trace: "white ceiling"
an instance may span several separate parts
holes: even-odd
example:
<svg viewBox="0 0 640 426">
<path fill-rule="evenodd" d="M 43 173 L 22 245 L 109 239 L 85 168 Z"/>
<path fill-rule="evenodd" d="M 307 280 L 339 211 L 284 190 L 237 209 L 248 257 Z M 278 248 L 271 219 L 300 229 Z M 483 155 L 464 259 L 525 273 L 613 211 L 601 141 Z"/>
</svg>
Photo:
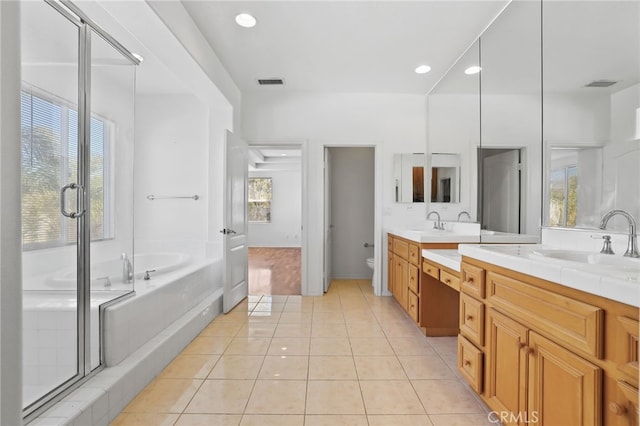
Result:
<svg viewBox="0 0 640 426">
<path fill-rule="evenodd" d="M 449 1 L 445 0 L 411 1 L 181 1 L 243 93 L 258 91 L 281 91 L 364 92 L 425 94 L 506 4 L 508 0 L 493 0 Z M 252 30 L 235 25 L 234 16 L 241 12 L 249 12 L 257 18 L 258 24 Z M 262 87 L 257 85 L 257 78 L 283 78 L 286 86 L 274 87 Z M 413 71 L 420 63 L 432 66 L 432 71 L 425 75 L 418 75 Z"/>
</svg>

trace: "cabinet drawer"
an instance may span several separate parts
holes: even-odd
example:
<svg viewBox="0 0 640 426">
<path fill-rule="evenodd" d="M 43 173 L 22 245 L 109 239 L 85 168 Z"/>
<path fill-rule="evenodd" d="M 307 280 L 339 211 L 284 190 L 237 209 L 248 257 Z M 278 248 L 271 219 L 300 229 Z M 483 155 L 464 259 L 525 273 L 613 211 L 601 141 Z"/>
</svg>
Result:
<svg viewBox="0 0 640 426">
<path fill-rule="evenodd" d="M 461 278 L 460 287 L 461 291 L 480 299 L 484 298 L 485 294 L 485 273 L 484 269 L 468 264 L 463 263 L 461 269 Z"/>
<path fill-rule="evenodd" d="M 417 323 L 419 323 L 419 298 L 413 291 L 409 291 L 408 298 L 408 313 L 411 318 Z"/>
<path fill-rule="evenodd" d="M 419 266 L 420 264 L 421 255 L 419 246 L 413 244 L 409 244 L 409 256 L 408 260 L 413 264 Z"/>
<path fill-rule="evenodd" d="M 460 291 L 460 278 L 444 270 L 440 270 L 440 281 L 447 285 L 455 290 Z"/>
<path fill-rule="evenodd" d="M 482 393 L 483 381 L 483 353 L 478 349 L 462 335 L 458 335 L 458 370 L 471 387 L 474 390 L 478 393 Z"/>
<path fill-rule="evenodd" d="M 417 294 L 419 294 L 419 269 L 417 266 L 409 264 L 409 281 L 408 286 L 410 290 Z"/>
<path fill-rule="evenodd" d="M 423 272 L 429 275 L 438 280 L 440 279 L 440 271 L 438 267 L 424 260 L 423 259 L 422 266 Z"/>
<path fill-rule="evenodd" d="M 558 341 L 566 345 L 576 348 L 601 359 L 603 352 L 603 335 L 604 309 L 546 290 L 534 286 L 515 279 L 492 272 L 487 272 L 487 298 L 493 307 L 497 307 L 519 320 L 549 336 L 553 336 Z"/>
<path fill-rule="evenodd" d="M 485 308 L 483 303 L 464 293 L 460 293 L 460 332 L 466 336 L 477 345 L 482 346 L 484 345 L 484 312 Z"/>
<path fill-rule="evenodd" d="M 405 259 L 408 259 L 409 251 L 409 245 L 407 242 L 394 238 L 393 243 L 393 250 L 396 255 L 401 257 Z"/>
</svg>

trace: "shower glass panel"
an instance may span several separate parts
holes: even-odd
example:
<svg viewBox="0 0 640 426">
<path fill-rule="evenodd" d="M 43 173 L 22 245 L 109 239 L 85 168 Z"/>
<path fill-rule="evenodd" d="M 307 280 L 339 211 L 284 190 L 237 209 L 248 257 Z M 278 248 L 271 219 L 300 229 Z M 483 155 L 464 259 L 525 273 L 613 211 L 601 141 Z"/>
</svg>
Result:
<svg viewBox="0 0 640 426">
<path fill-rule="evenodd" d="M 36 416 L 68 389 L 102 364 L 100 308 L 103 304 L 133 292 L 133 134 L 134 124 L 135 58 L 88 19 L 71 3 L 34 1 L 21 3 L 22 92 L 21 97 L 23 301 L 23 406 L 27 422 Z"/>
<path fill-rule="evenodd" d="M 90 365 L 91 369 L 100 365 L 99 336 L 99 305 L 133 291 L 134 272 L 133 241 L 133 149 L 134 117 L 135 65 L 98 34 L 91 31 L 91 121 L 88 180 L 90 189 L 89 202 L 91 267 L 91 330 Z"/>
<path fill-rule="evenodd" d="M 79 376 L 78 341 L 77 276 L 78 260 L 76 240 L 78 219 L 63 216 L 61 208 L 69 212 L 78 211 L 77 197 L 80 189 L 68 186 L 61 203 L 61 188 L 76 182 L 78 125 L 77 114 L 79 94 L 79 23 L 66 18 L 44 2 L 23 2 L 21 13 L 22 72 L 21 123 L 23 283 L 23 399 L 25 408 L 65 383 Z"/>
</svg>

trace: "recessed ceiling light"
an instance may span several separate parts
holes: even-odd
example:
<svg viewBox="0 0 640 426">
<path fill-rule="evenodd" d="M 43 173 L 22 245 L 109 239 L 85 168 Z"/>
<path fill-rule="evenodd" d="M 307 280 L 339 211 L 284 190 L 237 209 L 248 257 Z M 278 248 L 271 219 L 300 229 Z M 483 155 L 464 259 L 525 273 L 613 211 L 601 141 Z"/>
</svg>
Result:
<svg viewBox="0 0 640 426">
<path fill-rule="evenodd" d="M 287 154 L 285 153 L 283 153 L 279 155 L 283 156 L 287 156 Z"/>
<path fill-rule="evenodd" d="M 428 73 L 431 69 L 431 67 L 427 65 L 421 65 L 414 69 L 417 74 L 424 74 Z"/>
<path fill-rule="evenodd" d="M 466 75 L 471 75 L 479 73 L 481 71 L 481 67 L 479 66 L 474 66 L 471 66 L 464 71 Z"/>
<path fill-rule="evenodd" d="M 255 26 L 257 22 L 255 17 L 247 13 L 239 13 L 235 18 L 236 23 L 240 26 L 247 28 L 250 28 Z"/>
</svg>

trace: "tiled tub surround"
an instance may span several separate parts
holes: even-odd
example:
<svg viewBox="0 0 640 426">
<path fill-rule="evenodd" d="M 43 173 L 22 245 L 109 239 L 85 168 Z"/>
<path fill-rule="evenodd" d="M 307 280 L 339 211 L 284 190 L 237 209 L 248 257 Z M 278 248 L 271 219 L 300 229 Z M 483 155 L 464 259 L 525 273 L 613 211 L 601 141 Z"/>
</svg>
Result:
<svg viewBox="0 0 640 426">
<path fill-rule="evenodd" d="M 31 424 L 68 424 L 89 425 L 106 424 L 183 349 L 222 310 L 222 259 L 198 259 L 181 269 L 158 275 L 147 281 L 138 279 L 135 284 L 135 295 L 104 309 L 103 343 L 105 350 L 105 368 L 37 419 Z M 97 318 L 98 306 L 97 302 L 92 317 Z M 49 312 L 47 318 L 58 314 Z"/>
<path fill-rule="evenodd" d="M 462 244 L 458 250 L 461 255 L 506 268 L 518 272 L 566 286 L 575 289 L 640 308 L 640 260 L 635 259 L 638 263 L 638 270 L 621 270 L 611 266 L 604 267 L 538 255 L 539 252 L 558 250 L 563 248 L 546 244 L 510 245 L 472 245 Z M 584 251 L 589 248 L 579 245 L 571 247 L 579 247 Z M 588 252 L 597 255 L 598 250 Z M 622 256 L 620 253 L 613 256 Z M 576 250 L 568 248 L 564 250 Z"/>
</svg>

